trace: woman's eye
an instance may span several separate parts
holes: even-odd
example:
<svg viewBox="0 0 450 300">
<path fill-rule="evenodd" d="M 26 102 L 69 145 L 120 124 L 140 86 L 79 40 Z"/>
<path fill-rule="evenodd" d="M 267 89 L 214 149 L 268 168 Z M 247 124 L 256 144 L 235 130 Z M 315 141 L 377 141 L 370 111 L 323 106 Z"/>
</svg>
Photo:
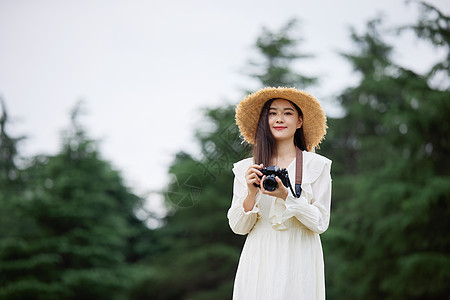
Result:
<svg viewBox="0 0 450 300">
<path fill-rule="evenodd" d="M 284 113 L 287 115 L 293 115 L 291 114 L 293 113 L 289 112 Z"/>
<path fill-rule="evenodd" d="M 269 115 L 276 115 L 276 113 L 274 112 L 269 112 Z"/>
</svg>

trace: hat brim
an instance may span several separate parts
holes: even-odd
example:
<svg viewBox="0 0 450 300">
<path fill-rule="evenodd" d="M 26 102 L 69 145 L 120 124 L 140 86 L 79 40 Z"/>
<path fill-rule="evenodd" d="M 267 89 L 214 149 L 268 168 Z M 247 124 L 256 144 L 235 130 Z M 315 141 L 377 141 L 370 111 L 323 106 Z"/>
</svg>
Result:
<svg viewBox="0 0 450 300">
<path fill-rule="evenodd" d="M 256 138 L 256 130 L 262 108 L 267 101 L 273 99 L 283 99 L 288 100 L 294 103 L 302 110 L 303 116 L 303 129 L 307 150 L 311 151 L 318 146 L 325 136 L 327 127 L 325 114 L 320 104 L 315 97 L 303 91 L 292 88 L 280 87 L 276 88 L 272 87 L 266 87 L 245 97 L 236 107 L 236 122 L 245 141 L 251 144 L 255 144 Z"/>
</svg>

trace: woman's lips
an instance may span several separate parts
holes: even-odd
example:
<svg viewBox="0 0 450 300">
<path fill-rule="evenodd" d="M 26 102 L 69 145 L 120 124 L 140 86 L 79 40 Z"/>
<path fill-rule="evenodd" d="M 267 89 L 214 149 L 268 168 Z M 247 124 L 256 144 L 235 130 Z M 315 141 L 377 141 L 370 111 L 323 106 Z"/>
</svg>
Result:
<svg viewBox="0 0 450 300">
<path fill-rule="evenodd" d="M 286 129 L 286 127 L 280 126 L 275 126 L 274 129 L 277 130 L 282 130 Z"/>
</svg>

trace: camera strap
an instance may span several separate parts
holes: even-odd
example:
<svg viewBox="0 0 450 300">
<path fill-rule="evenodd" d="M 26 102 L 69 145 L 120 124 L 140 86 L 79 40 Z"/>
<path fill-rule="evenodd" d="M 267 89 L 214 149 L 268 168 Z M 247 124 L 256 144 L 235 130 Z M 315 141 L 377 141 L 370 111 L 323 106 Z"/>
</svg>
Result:
<svg viewBox="0 0 450 300">
<path fill-rule="evenodd" d="M 296 168 L 295 187 L 295 192 L 294 196 L 297 198 L 299 198 L 301 194 L 302 190 L 301 186 L 302 182 L 303 164 L 303 151 L 297 147 L 296 148 Z"/>
</svg>

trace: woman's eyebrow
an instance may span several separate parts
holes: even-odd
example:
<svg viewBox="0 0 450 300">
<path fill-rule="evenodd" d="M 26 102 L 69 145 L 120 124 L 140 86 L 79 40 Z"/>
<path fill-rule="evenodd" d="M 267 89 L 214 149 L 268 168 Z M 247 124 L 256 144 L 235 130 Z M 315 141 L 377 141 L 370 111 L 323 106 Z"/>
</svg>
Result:
<svg viewBox="0 0 450 300">
<path fill-rule="evenodd" d="M 294 111 L 294 109 L 292 108 L 288 107 L 283 109 L 284 110 L 290 110 Z M 279 108 L 276 108 L 270 107 L 269 110 L 275 110 Z"/>
</svg>

